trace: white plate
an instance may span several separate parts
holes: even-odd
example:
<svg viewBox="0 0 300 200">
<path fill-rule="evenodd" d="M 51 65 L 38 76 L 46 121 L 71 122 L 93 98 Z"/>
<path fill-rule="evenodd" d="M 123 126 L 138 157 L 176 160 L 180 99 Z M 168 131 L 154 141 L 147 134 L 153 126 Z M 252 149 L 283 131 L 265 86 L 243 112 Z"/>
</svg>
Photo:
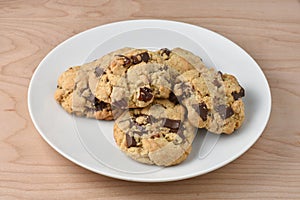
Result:
<svg viewBox="0 0 300 200">
<path fill-rule="evenodd" d="M 221 35 L 200 27 L 179 22 L 159 20 L 136 20 L 113 23 L 101 26 L 83 32 L 67 40 L 52 50 L 43 60 L 35 71 L 30 84 L 28 94 L 28 104 L 31 117 L 35 126 L 43 138 L 59 153 L 80 166 L 100 174 L 124 180 L 147 182 L 157 182 L 179 180 L 201 175 L 221 167 L 232 161 L 241 155 L 252 146 L 262 133 L 268 121 L 271 109 L 271 96 L 267 80 L 257 63 L 241 48 Z M 112 138 L 112 128 L 113 122 L 108 122 L 74 117 L 66 113 L 54 100 L 53 95 L 56 88 L 58 76 L 70 66 L 81 64 L 101 56 L 111 51 L 126 46 L 154 49 L 165 47 L 172 48 L 178 46 L 189 50 L 201 56 L 206 64 L 211 67 L 215 67 L 219 70 L 235 75 L 246 91 L 245 104 L 246 118 L 242 127 L 232 135 L 219 137 L 211 134 L 207 134 L 203 145 L 204 134 L 198 134 L 193 143 L 193 151 L 185 162 L 177 166 L 165 168 L 140 164 L 131 160 L 118 150 Z"/>
</svg>

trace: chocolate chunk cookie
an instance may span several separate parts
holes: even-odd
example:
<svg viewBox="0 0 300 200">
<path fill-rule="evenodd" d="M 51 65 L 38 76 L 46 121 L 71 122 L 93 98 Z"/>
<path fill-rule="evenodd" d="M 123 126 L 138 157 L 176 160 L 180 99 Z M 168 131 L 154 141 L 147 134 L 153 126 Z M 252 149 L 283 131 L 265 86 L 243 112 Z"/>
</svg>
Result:
<svg viewBox="0 0 300 200">
<path fill-rule="evenodd" d="M 168 99 L 173 86 L 175 78 L 179 75 L 178 71 L 164 64 L 150 63 L 143 63 L 130 67 L 127 71 L 124 77 L 120 78 L 113 88 L 111 96 L 112 105 L 117 109 L 134 108 L 142 108 L 147 106 L 152 103 L 154 99 L 161 98 Z"/>
<path fill-rule="evenodd" d="M 58 82 L 57 89 L 54 96 L 55 100 L 69 113 L 79 116 L 98 119 L 111 120 L 113 119 L 111 107 L 109 103 L 99 100 L 94 94 L 95 89 L 98 82 L 102 75 L 105 74 L 105 70 L 111 62 L 112 57 L 116 54 L 123 53 L 130 50 L 130 48 L 124 48 L 111 53 L 106 55 L 101 58 L 89 63 L 79 66 L 72 67 L 60 75 Z"/>
<path fill-rule="evenodd" d="M 245 94 L 244 89 L 239 84 L 237 80 L 234 76 L 227 74 L 223 74 L 212 69 L 206 69 L 204 68 L 200 70 L 191 70 L 184 73 L 177 78 L 177 83 L 174 87 L 174 92 L 179 99 L 181 99 L 188 111 L 188 118 L 193 125 L 200 128 L 205 128 L 209 131 L 218 134 L 222 133 L 231 134 L 232 132 L 240 127 L 244 119 L 244 106 L 242 98 Z"/>
<path fill-rule="evenodd" d="M 134 67 L 137 72 L 141 66 L 140 71 L 144 70 L 143 66 L 146 64 L 161 64 L 169 67 L 175 70 L 179 74 L 184 72 L 195 68 L 187 59 L 192 56 L 182 53 L 175 53 L 177 52 L 181 52 L 180 48 L 174 51 L 165 48 L 157 51 L 151 51 L 144 49 L 135 49 L 124 54 L 116 55 L 114 59 L 111 63 L 106 72 L 101 78 L 96 88 L 95 95 L 99 100 L 108 103 L 112 104 L 112 92 L 115 87 L 120 83 L 120 79 L 126 78 L 127 71 L 130 71 L 130 68 Z M 132 107 L 140 107 L 147 106 L 152 100 L 151 91 L 147 88 L 139 88 L 139 96 L 132 101 L 138 100 L 132 103 Z M 202 65 L 204 66 L 200 59 L 199 60 L 200 64 L 198 66 Z M 160 91 L 160 93 L 165 95 L 165 91 Z M 148 103 L 142 104 L 143 99 Z"/>
<path fill-rule="evenodd" d="M 174 103 L 167 99 L 162 100 L 156 100 L 150 105 L 141 109 L 130 109 L 118 118 L 114 126 L 114 136 L 116 143 L 122 151 L 126 153 L 130 157 L 135 160 L 142 163 L 159 165 L 160 166 L 169 166 L 178 164 L 184 161 L 191 151 L 191 145 L 197 130 L 184 118 L 185 114 L 185 109 L 180 105 Z"/>
</svg>

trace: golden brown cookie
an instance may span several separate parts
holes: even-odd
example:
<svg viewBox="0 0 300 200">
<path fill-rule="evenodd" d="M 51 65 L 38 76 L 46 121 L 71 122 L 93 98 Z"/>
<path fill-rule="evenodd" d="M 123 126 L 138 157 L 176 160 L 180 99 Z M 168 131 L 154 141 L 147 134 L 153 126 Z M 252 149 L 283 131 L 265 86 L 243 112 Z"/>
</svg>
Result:
<svg viewBox="0 0 300 200">
<path fill-rule="evenodd" d="M 156 99 L 165 99 L 169 98 L 174 82 L 174 81 L 179 74 L 178 71 L 164 64 L 150 63 L 144 63 L 137 65 L 133 66 L 128 69 L 124 77 L 120 78 L 113 88 L 112 91 L 111 98 L 112 104 L 114 109 L 137 108 L 142 108 L 147 106 L 152 103 Z"/>
<path fill-rule="evenodd" d="M 245 94 L 244 90 L 233 75 L 227 74 L 223 74 L 212 69 L 207 69 L 203 68 L 202 70 L 191 70 L 184 73 L 178 77 L 177 82 L 174 88 L 174 92 L 187 108 L 188 112 L 188 117 L 192 125 L 201 128 L 205 128 L 209 131 L 218 134 L 222 133 L 231 134 L 232 132 L 240 127 L 244 120 L 245 115 L 244 110 L 244 106 L 242 98 Z"/>
<path fill-rule="evenodd" d="M 96 86 L 100 78 L 105 72 L 106 67 L 110 64 L 112 57 L 116 54 L 123 53 L 130 50 L 130 48 L 124 48 L 110 53 L 92 62 L 79 66 L 72 67 L 70 68 L 60 75 L 54 97 L 57 102 L 69 113 L 73 114 L 77 116 L 107 120 L 112 120 L 113 118 L 111 107 L 112 106 L 108 103 L 101 101 L 95 97 L 94 92 Z"/>
<path fill-rule="evenodd" d="M 191 151 L 191 145 L 197 130 L 186 120 L 184 118 L 185 114 L 185 110 L 181 105 L 173 103 L 165 98 L 164 100 L 156 100 L 150 105 L 142 109 L 131 109 L 121 115 L 116 121 L 114 128 L 114 136 L 116 143 L 123 152 L 133 159 L 141 163 L 152 164 L 162 166 L 169 166 L 178 164 L 184 161 Z"/>
<path fill-rule="evenodd" d="M 182 53 L 183 50 L 179 49 L 173 51 L 165 48 L 157 51 L 151 51 L 144 49 L 134 49 L 124 54 L 116 55 L 114 59 L 110 65 L 107 69 L 105 74 L 101 78 L 99 83 L 96 88 L 95 92 L 95 96 L 101 101 L 108 103 L 112 103 L 112 95 L 114 87 L 118 87 L 121 79 L 127 78 L 127 74 L 133 67 L 137 74 L 142 76 L 144 71 L 146 74 L 147 69 L 143 66 L 146 64 L 150 67 L 152 65 L 157 64 L 166 66 L 171 68 L 179 74 L 183 73 L 186 71 L 194 69 L 194 66 L 186 59 L 191 58 L 196 61 L 196 56 L 192 57 L 192 54 Z M 129 103 L 130 108 L 147 106 L 147 105 L 152 102 L 148 102 L 143 105 L 142 102 L 134 102 L 138 97 L 136 99 L 132 99 L 133 102 Z M 160 98 L 168 98 L 168 94 L 164 92 L 167 92 L 163 90 L 155 94 L 162 94 Z M 198 57 L 199 64 L 198 67 L 200 66 L 204 67 L 203 63 L 202 63 L 200 58 Z M 148 93 L 147 89 L 140 93 Z M 164 89 L 170 86 L 166 86 L 161 88 Z M 156 79 L 159 80 L 159 75 Z M 181 52 L 181 54 L 177 53 L 175 52 Z M 171 77 L 170 81 L 173 79 Z M 148 71 L 151 71 L 150 68 Z M 121 98 L 119 95 L 119 99 Z"/>
</svg>

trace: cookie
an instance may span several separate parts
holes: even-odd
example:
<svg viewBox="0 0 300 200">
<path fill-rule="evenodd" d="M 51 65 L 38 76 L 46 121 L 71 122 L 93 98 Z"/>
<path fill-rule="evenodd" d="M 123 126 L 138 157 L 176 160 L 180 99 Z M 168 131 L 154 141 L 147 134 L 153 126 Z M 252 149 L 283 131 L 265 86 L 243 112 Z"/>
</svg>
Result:
<svg viewBox="0 0 300 200">
<path fill-rule="evenodd" d="M 189 70 L 194 69 L 194 66 L 183 57 L 176 53 L 166 48 L 156 51 L 151 51 L 144 49 L 135 49 L 124 54 L 116 55 L 115 58 L 107 69 L 105 73 L 101 78 L 95 92 L 95 96 L 101 101 L 112 104 L 112 92 L 115 87 L 120 83 L 120 79 L 126 78 L 126 73 L 130 68 L 135 67 L 136 72 L 138 70 L 138 66 L 140 66 L 140 72 L 145 69 L 141 67 L 145 64 L 161 64 L 169 67 L 175 70 L 179 74 Z M 133 102 L 129 103 L 132 108 L 137 107 L 148 106 L 149 102 L 143 105 L 139 102 Z M 164 90 L 159 92 L 163 95 Z M 167 96 L 162 97 L 167 99 Z"/>
<path fill-rule="evenodd" d="M 80 66 L 74 66 L 76 67 L 71 67 L 60 75 L 57 82 L 57 88 L 54 95 L 55 100 L 61 105 L 63 109 L 65 109 L 68 113 L 72 113 L 72 95 L 74 88 L 76 75 L 80 68 Z"/>
<path fill-rule="evenodd" d="M 193 69 L 201 70 L 201 69 L 205 68 L 205 66 L 202 60 L 199 56 L 197 56 L 191 52 L 187 50 L 186 50 L 178 47 L 173 49 L 172 50 L 172 51 L 174 54 L 183 58 L 188 62 L 195 68 Z"/>
<path fill-rule="evenodd" d="M 197 130 L 185 119 L 185 109 L 180 104 L 176 104 L 166 99 L 162 100 L 156 100 L 150 105 L 141 109 L 130 109 L 118 118 L 114 126 L 114 138 L 117 145 L 123 152 L 134 160 L 142 163 L 151 164 L 162 166 L 169 166 L 178 164 L 184 161 L 188 156 L 191 151 L 191 145 Z"/>
<path fill-rule="evenodd" d="M 169 98 L 172 88 L 174 84 L 173 81 L 179 74 L 176 70 L 164 64 L 150 63 L 143 63 L 130 67 L 127 71 L 124 77 L 120 78 L 113 88 L 112 90 L 111 99 L 114 109 L 138 108 L 142 108 L 147 106 L 152 103 L 156 99 L 161 98 L 165 99 Z"/>
<path fill-rule="evenodd" d="M 112 52 L 92 62 L 79 66 L 72 67 L 70 68 L 60 75 L 54 97 L 55 99 L 62 107 L 65 110 L 69 113 L 79 116 L 98 119 L 111 120 L 113 119 L 111 104 L 101 101 L 94 96 L 94 92 L 97 84 L 101 76 L 105 73 L 105 69 L 110 63 L 112 57 L 116 54 L 123 53 L 130 50 L 130 48 L 124 48 L 113 52 Z"/>
<path fill-rule="evenodd" d="M 245 94 L 244 90 L 233 75 L 227 74 L 223 74 L 212 69 L 207 69 L 203 68 L 202 70 L 191 70 L 184 73 L 178 77 L 177 82 L 174 87 L 174 92 L 179 99 L 181 99 L 188 112 L 188 118 L 193 126 L 200 128 L 204 128 L 211 132 L 219 134 L 221 133 L 230 134 L 241 126 L 244 120 L 245 115 L 244 110 L 244 105 L 242 98 Z"/>
</svg>

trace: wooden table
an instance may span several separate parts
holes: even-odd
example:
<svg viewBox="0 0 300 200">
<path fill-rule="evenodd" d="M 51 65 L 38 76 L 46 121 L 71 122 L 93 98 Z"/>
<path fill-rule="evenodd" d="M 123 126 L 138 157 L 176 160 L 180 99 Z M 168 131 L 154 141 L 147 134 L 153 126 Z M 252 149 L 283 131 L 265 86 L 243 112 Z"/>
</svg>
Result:
<svg viewBox="0 0 300 200">
<path fill-rule="evenodd" d="M 295 0 L 243 1 L 236 0 L 226 1 L 182 1 L 178 0 L 174 1 L 123 1 L 119 0 L 105 1 L 49 1 L 1 0 L 0 5 L 0 97 L 1 108 L 0 121 L 1 126 L 0 137 L 0 199 L 141 199 L 238 199 L 300 199 L 300 88 L 300 2 Z M 270 120 L 263 134 L 253 147 L 242 156 L 224 167 L 205 175 L 182 181 L 163 183 L 136 183 L 117 180 L 93 173 L 78 166 L 64 158 L 55 151 L 43 140 L 34 127 L 27 110 L 27 90 L 32 75 L 39 63 L 50 50 L 69 37 L 90 28 L 114 21 L 151 18 L 174 20 L 190 23 L 210 29 L 227 37 L 241 46 L 259 63 L 267 78 L 271 88 L 273 105 Z"/>
</svg>

